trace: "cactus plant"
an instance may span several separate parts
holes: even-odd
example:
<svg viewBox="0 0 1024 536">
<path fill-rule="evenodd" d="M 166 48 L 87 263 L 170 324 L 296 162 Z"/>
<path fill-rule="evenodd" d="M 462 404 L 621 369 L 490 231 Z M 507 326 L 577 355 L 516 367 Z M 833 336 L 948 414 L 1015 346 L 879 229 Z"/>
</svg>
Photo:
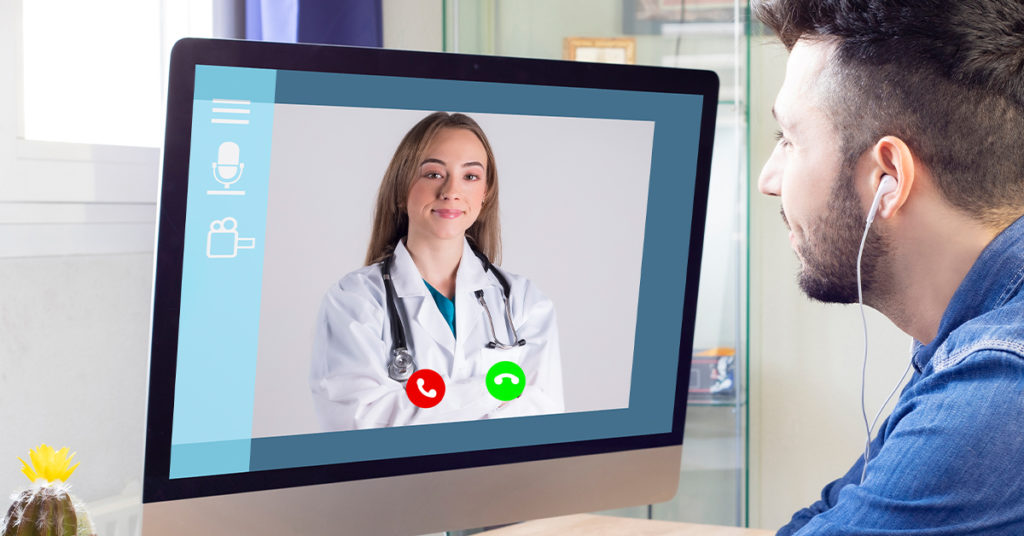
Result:
<svg viewBox="0 0 1024 536">
<path fill-rule="evenodd" d="M 11 496 L 13 503 L 0 523 L 0 536 L 94 536 L 94 530 L 84 507 L 70 495 L 66 480 L 79 465 L 68 467 L 74 454 L 68 457 L 66 447 L 56 451 L 44 444 L 30 451 L 31 466 L 23 460 L 22 472 L 34 483 L 27 489 Z"/>
</svg>

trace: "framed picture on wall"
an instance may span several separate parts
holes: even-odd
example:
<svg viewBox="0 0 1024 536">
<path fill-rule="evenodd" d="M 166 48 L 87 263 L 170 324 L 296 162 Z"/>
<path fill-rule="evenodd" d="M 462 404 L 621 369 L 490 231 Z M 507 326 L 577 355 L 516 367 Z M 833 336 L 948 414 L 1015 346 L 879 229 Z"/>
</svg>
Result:
<svg viewBox="0 0 1024 536">
<path fill-rule="evenodd" d="M 564 39 L 563 46 L 563 58 L 570 60 L 604 63 L 623 64 L 635 64 L 636 58 L 636 39 L 631 37 L 621 38 L 605 38 L 569 37 Z"/>
<path fill-rule="evenodd" d="M 735 17 L 735 6 L 733 1 L 727 0 L 623 0 L 623 34 L 664 34 L 666 25 L 673 26 L 685 23 L 732 22 Z M 679 33 L 677 31 L 667 33 Z"/>
</svg>

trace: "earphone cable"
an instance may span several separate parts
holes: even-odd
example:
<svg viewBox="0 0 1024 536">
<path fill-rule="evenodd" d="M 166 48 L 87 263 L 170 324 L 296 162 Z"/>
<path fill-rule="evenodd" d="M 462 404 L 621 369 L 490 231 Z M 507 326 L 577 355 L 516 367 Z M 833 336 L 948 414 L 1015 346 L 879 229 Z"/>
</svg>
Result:
<svg viewBox="0 0 1024 536">
<path fill-rule="evenodd" d="M 866 468 L 870 455 L 871 436 L 880 416 L 895 394 L 911 369 L 912 359 L 908 363 L 907 367 L 901 377 L 878 410 L 878 411 L 869 425 L 866 412 L 865 392 L 866 388 L 866 368 L 868 357 L 868 334 L 863 299 L 861 265 L 862 257 L 867 237 L 871 224 L 870 218 L 866 224 L 864 233 L 861 241 L 857 259 L 857 276 L 858 298 L 863 330 L 864 350 L 862 366 L 861 391 L 861 407 L 866 433 L 865 445 L 860 483 L 863 483 L 866 473 Z"/>
<path fill-rule="evenodd" d="M 862 471 L 860 483 L 862 483 L 866 474 L 866 466 L 869 458 L 871 435 L 871 427 L 868 422 L 866 411 L 865 395 L 866 377 L 866 369 L 868 354 L 868 336 L 866 320 L 866 315 L 864 310 L 862 286 L 861 262 L 866 240 L 871 224 L 870 219 L 866 224 L 858 252 L 856 269 L 857 273 L 857 277 L 858 299 L 863 331 L 863 353 L 861 387 L 861 408 L 867 437 L 864 450 Z"/>
</svg>

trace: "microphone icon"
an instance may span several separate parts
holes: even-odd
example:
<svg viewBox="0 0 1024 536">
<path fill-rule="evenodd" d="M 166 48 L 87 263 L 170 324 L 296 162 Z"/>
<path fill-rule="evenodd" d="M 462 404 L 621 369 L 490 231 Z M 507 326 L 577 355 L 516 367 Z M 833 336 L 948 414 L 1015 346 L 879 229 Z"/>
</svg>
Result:
<svg viewBox="0 0 1024 536">
<path fill-rule="evenodd" d="M 212 169 L 215 180 L 224 185 L 225 190 L 240 179 L 244 170 L 244 163 L 239 162 L 240 149 L 237 143 L 227 141 L 220 144 L 217 154 L 217 162 L 212 163 Z M 235 192 L 222 191 L 222 193 L 228 195 L 235 194 Z M 211 191 L 207 193 L 213 194 L 215 192 Z M 244 194 L 244 192 L 239 192 L 239 194 Z"/>
</svg>

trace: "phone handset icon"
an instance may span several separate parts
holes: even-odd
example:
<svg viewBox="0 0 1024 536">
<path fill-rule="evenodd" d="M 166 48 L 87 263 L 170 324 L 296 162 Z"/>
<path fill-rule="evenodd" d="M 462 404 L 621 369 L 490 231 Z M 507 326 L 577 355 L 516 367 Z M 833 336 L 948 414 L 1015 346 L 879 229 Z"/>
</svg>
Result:
<svg viewBox="0 0 1024 536">
<path fill-rule="evenodd" d="M 526 387 L 526 375 L 522 368 L 513 361 L 501 361 L 491 366 L 486 375 L 486 387 L 489 393 L 495 398 L 502 401 L 511 401 L 522 395 Z"/>
<path fill-rule="evenodd" d="M 410 401 L 416 406 L 420 408 L 430 408 L 439 404 L 445 395 L 446 387 L 443 378 L 436 371 L 428 369 L 420 369 L 411 375 L 405 385 L 404 389 Z"/>
<path fill-rule="evenodd" d="M 430 389 L 428 390 L 424 388 L 426 382 L 424 378 L 421 377 L 416 379 L 416 385 L 421 394 L 429 398 L 436 398 L 437 394 L 436 389 Z M 516 382 L 518 382 L 518 378 L 515 378 Z"/>
<path fill-rule="evenodd" d="M 514 374 L 508 373 L 502 373 L 495 376 L 494 381 L 495 384 L 503 384 L 505 380 L 511 380 L 513 385 L 518 385 L 520 382 L 520 378 Z"/>
</svg>

